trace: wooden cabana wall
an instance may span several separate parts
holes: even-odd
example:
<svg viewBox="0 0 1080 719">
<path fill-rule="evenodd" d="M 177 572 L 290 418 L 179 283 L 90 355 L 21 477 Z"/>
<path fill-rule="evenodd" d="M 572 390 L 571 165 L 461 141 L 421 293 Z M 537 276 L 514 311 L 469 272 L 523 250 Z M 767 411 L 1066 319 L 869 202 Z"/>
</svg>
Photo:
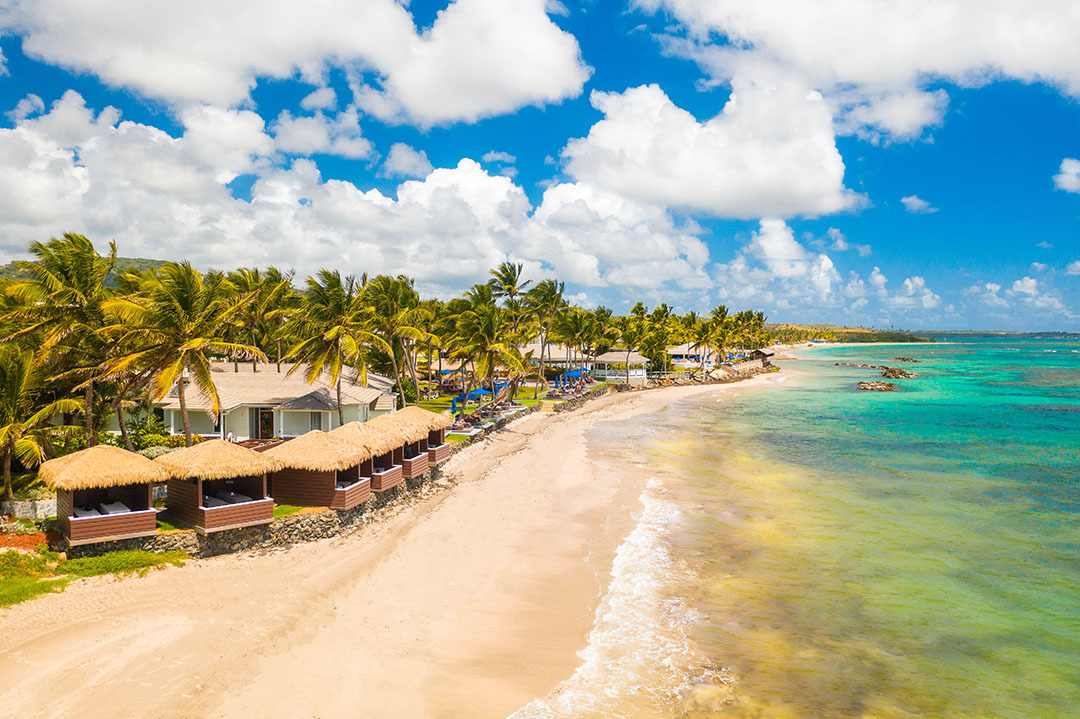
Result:
<svg viewBox="0 0 1080 719">
<path fill-rule="evenodd" d="M 446 430 L 444 429 L 434 429 L 429 432 L 427 443 L 428 451 L 429 464 L 434 466 L 439 464 L 448 459 L 451 453 L 451 445 L 445 440 Z"/>
<path fill-rule="evenodd" d="M 106 445 L 100 445 L 44 462 L 39 469 L 39 476 L 56 494 L 58 520 L 65 540 L 70 546 L 148 536 L 156 534 L 156 513 L 152 503 L 152 485 L 167 480 L 167 474 L 149 459 L 123 449 Z"/>
<path fill-rule="evenodd" d="M 267 474 L 210 480 L 173 478 L 168 481 L 167 510 L 170 516 L 194 528 L 196 532 L 203 534 L 269 523 L 273 521 L 273 500 L 267 496 Z M 204 496 L 212 496 L 222 491 L 229 491 L 251 497 L 253 501 L 248 501 L 211 507 L 204 506 Z"/>
<path fill-rule="evenodd" d="M 149 536 L 156 533 L 156 512 L 153 507 L 153 484 L 141 484 L 116 487 L 68 490 L 56 489 L 57 516 L 63 533 L 70 546 L 92 543 Z M 91 517 L 73 517 L 74 507 L 93 506 L 120 502 L 129 508 L 130 512 Z"/>
<path fill-rule="evenodd" d="M 270 449 L 265 454 L 280 462 L 284 466 L 271 476 L 270 493 L 276 503 L 298 506 L 325 507 L 342 510 L 351 509 L 369 500 L 373 486 L 370 456 L 335 436 L 316 430 Z"/>
</svg>

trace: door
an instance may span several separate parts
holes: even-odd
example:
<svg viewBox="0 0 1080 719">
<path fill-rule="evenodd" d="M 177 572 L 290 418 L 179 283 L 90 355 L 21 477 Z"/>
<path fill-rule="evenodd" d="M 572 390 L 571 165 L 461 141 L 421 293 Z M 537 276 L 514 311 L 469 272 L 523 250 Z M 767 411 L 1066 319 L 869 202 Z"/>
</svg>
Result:
<svg viewBox="0 0 1080 719">
<path fill-rule="evenodd" d="M 274 415 L 272 410 L 266 409 L 259 411 L 259 439 L 271 439 L 274 435 Z"/>
</svg>

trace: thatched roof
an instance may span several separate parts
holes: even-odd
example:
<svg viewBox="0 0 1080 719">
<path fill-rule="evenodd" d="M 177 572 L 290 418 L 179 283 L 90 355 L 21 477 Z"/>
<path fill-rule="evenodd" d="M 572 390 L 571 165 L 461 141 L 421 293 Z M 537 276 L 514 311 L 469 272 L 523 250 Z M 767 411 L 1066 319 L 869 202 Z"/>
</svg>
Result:
<svg viewBox="0 0 1080 719">
<path fill-rule="evenodd" d="M 100 488 L 167 481 L 168 474 L 152 461 L 138 454 L 114 446 L 98 445 L 43 463 L 39 469 L 39 476 L 50 488 L 58 490 L 70 490 Z"/>
<path fill-rule="evenodd" d="M 393 426 L 385 426 L 381 428 L 374 426 L 375 419 L 364 423 L 352 422 L 346 424 L 331 431 L 330 436 L 349 443 L 364 452 L 364 459 L 379 456 L 410 442 L 403 434 Z"/>
<path fill-rule="evenodd" d="M 439 414 L 414 406 L 410 406 L 393 413 L 379 416 L 374 418 L 367 423 L 371 428 L 382 430 L 387 427 L 395 429 L 406 438 L 407 442 L 413 442 L 427 438 L 430 431 L 448 428 L 453 423 L 453 419 L 449 415 Z"/>
<path fill-rule="evenodd" d="M 153 461 L 166 470 L 171 477 L 181 479 L 198 479 L 209 480 L 261 475 L 281 468 L 280 463 L 272 458 L 236 444 L 218 439 L 214 439 L 166 454 Z"/>
<path fill-rule="evenodd" d="M 628 362 L 632 365 L 637 364 L 648 364 L 649 360 L 637 352 L 630 352 L 628 360 L 626 350 L 618 349 L 601 354 L 594 358 L 594 363 L 619 364 L 624 364 Z"/>
<path fill-rule="evenodd" d="M 319 430 L 313 430 L 305 434 L 276 446 L 262 453 L 263 457 L 269 457 L 277 461 L 285 468 L 315 471 L 340 471 L 359 464 L 370 456 L 353 444 Z"/>
</svg>

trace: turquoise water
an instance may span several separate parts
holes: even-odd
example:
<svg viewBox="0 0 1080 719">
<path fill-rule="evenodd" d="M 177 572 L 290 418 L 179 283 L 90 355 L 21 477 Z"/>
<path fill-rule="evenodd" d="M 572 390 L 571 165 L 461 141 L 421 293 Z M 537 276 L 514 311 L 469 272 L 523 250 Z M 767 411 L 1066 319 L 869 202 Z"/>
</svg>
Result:
<svg viewBox="0 0 1080 719">
<path fill-rule="evenodd" d="M 639 525 L 618 558 L 583 665 L 593 665 L 561 689 L 557 701 L 528 716 L 655 716 L 787 718 L 999 717 L 1013 719 L 1080 718 L 1080 339 L 1063 340 L 980 339 L 957 345 L 935 344 L 815 349 L 791 364 L 782 389 L 738 390 L 737 398 L 683 400 L 643 422 L 639 419 L 597 426 L 593 433 L 594 456 L 648 468 L 654 480 L 643 494 Z M 898 380 L 896 393 L 856 392 L 857 381 L 878 378 L 876 370 L 835 367 L 837 361 L 901 366 L 919 372 L 918 379 Z M 918 364 L 898 364 L 896 354 L 921 360 Z"/>
</svg>

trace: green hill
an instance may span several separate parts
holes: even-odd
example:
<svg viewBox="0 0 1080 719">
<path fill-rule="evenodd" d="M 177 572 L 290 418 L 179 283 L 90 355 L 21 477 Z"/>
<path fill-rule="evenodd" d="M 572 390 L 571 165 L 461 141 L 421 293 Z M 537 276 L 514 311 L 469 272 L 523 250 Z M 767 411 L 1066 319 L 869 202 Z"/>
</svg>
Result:
<svg viewBox="0 0 1080 719">
<path fill-rule="evenodd" d="M 155 268 L 164 265 L 166 261 L 153 259 L 118 257 L 114 269 L 114 274 L 123 272 L 132 269 L 143 271 Z M 0 283 L 25 277 L 24 273 L 20 271 L 14 263 L 0 265 Z M 105 284 L 112 284 L 108 280 Z"/>
</svg>

